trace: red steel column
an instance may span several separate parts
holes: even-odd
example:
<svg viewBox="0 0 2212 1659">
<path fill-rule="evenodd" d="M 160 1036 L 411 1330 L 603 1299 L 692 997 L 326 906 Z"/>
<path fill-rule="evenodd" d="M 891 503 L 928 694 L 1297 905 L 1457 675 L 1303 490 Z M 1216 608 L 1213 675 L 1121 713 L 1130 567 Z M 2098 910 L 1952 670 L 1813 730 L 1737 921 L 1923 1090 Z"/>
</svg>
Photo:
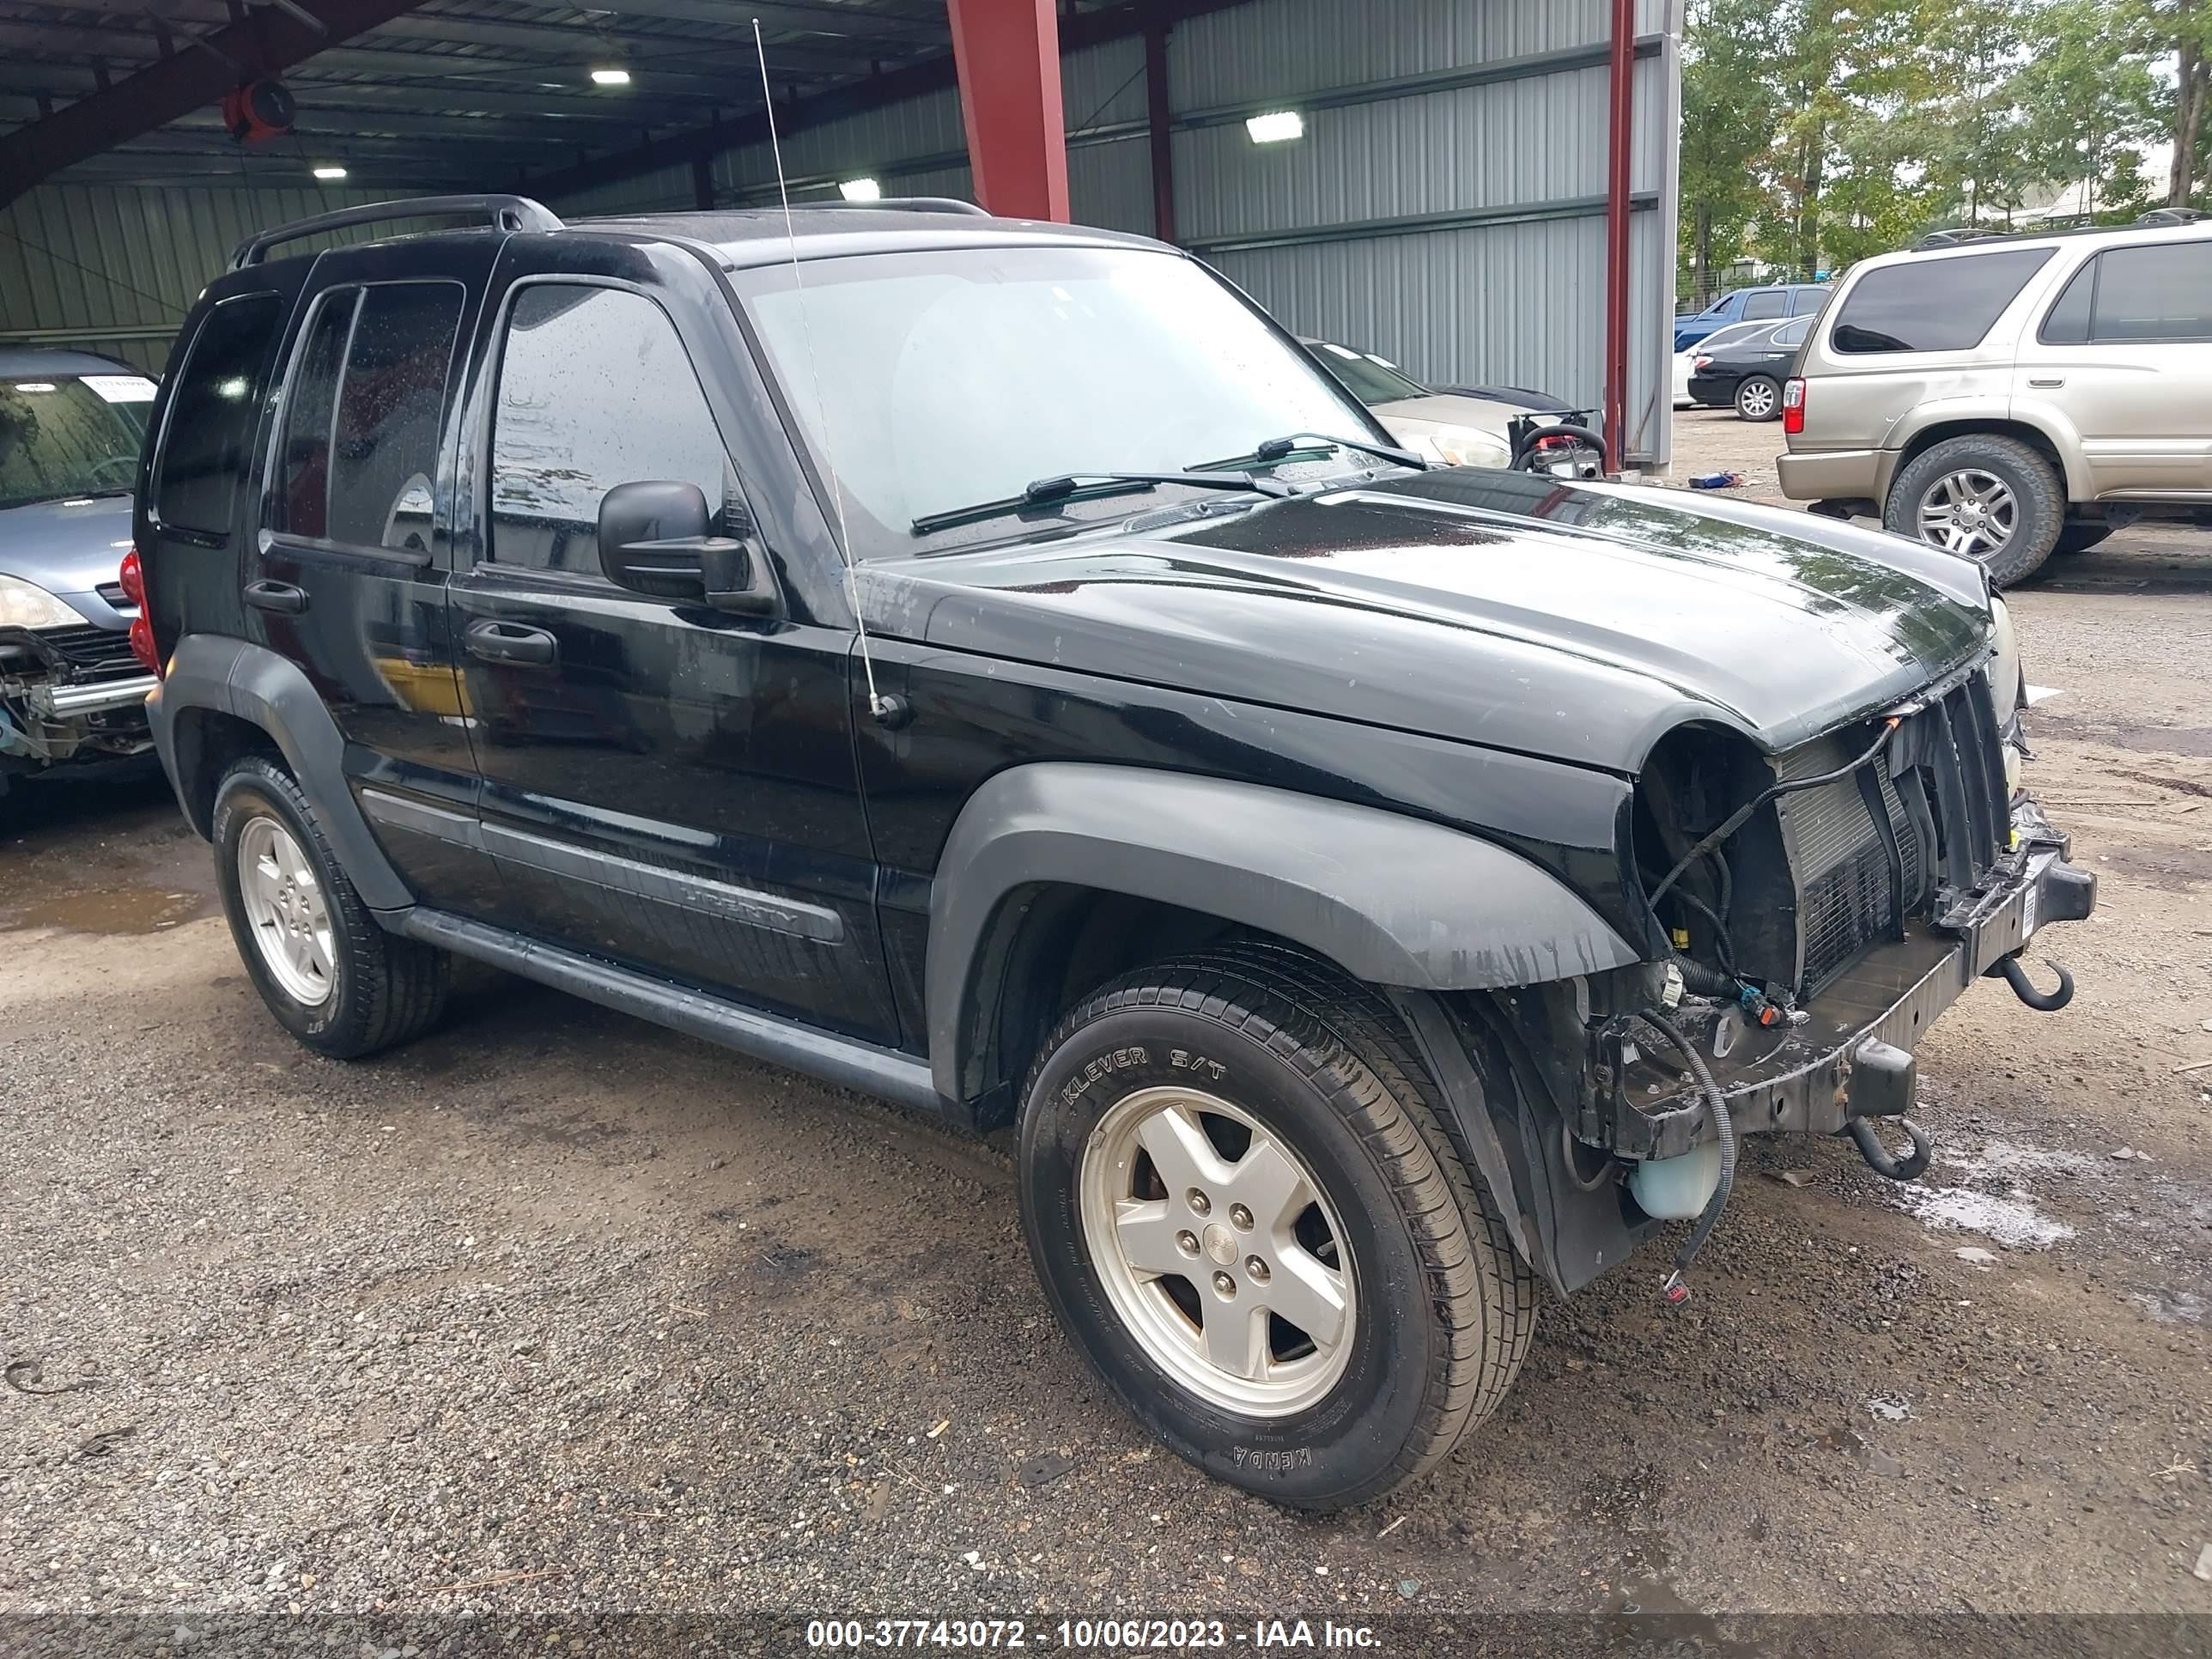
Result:
<svg viewBox="0 0 2212 1659">
<path fill-rule="evenodd" d="M 1150 163 L 1154 201 L 1155 237 L 1170 244 L 1176 240 L 1175 202 L 1171 135 L 1171 112 L 1167 54 L 1168 32 L 1165 24 L 1153 23 L 1144 31 L 1144 45 Z"/>
<path fill-rule="evenodd" d="M 979 201 L 988 210 L 1001 216 L 1067 222 L 1069 216 L 1065 134 L 1056 20 L 1053 0 L 949 0 L 949 14 L 969 151 Z"/>
<path fill-rule="evenodd" d="M 1624 464 L 1626 441 L 1626 410 L 1627 372 L 1631 164 L 1635 0 L 1613 0 L 1610 64 L 1610 119 L 1606 222 L 1604 385 L 1602 417 L 1608 470 L 1617 470 Z"/>
</svg>

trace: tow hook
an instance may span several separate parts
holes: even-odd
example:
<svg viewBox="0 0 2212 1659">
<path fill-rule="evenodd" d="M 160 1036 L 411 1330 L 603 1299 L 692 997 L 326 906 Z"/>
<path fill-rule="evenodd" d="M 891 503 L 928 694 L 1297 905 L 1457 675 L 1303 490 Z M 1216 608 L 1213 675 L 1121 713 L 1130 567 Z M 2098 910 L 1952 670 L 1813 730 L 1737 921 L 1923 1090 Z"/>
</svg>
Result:
<svg viewBox="0 0 2212 1659">
<path fill-rule="evenodd" d="M 1879 1140 L 1871 1121 L 1862 1117 L 1849 1121 L 1844 1128 L 1871 1169 L 1886 1178 L 1902 1182 L 1915 1180 L 1928 1168 L 1933 1147 L 1929 1135 L 1910 1119 L 1899 1116 L 1895 1121 L 1911 1139 L 1911 1151 L 1902 1158 L 1893 1156 Z"/>
<path fill-rule="evenodd" d="M 2018 957 L 2008 957 L 1997 962 L 1989 972 L 2002 977 L 2024 1005 L 2041 1012 L 2056 1012 L 2069 1006 L 2075 986 L 2072 976 L 2065 968 L 2053 961 L 2048 963 L 2058 975 L 2058 985 L 2048 994 L 2037 991 Z"/>
</svg>

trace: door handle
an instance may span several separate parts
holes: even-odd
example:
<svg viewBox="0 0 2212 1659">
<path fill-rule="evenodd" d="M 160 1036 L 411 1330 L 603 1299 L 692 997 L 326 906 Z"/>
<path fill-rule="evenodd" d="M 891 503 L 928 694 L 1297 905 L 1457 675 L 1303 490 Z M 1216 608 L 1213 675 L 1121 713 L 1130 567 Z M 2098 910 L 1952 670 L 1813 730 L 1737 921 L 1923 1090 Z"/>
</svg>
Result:
<svg viewBox="0 0 2212 1659">
<path fill-rule="evenodd" d="M 2065 384 L 2063 378 L 2031 378 L 2027 382 L 2031 387 L 2041 389 L 2052 389 L 2062 388 Z"/>
<path fill-rule="evenodd" d="M 294 585 L 267 580 L 257 580 L 246 585 L 242 591 L 246 603 L 253 608 L 278 614 L 296 615 L 308 609 L 309 596 L 304 590 Z"/>
<path fill-rule="evenodd" d="M 465 634 L 465 648 L 471 656 L 488 662 L 544 666 L 557 664 L 559 653 L 557 637 L 545 629 L 504 621 L 481 620 L 470 625 Z"/>
</svg>

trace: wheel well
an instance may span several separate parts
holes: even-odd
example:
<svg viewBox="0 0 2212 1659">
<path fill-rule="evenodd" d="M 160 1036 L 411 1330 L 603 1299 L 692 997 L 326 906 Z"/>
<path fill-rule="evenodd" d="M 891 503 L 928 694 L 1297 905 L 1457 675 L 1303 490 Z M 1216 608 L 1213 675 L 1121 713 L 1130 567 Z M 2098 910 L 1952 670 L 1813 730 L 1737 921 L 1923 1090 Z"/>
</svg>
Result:
<svg viewBox="0 0 2212 1659">
<path fill-rule="evenodd" d="M 1939 423 L 1915 434 L 1901 452 L 1896 470 L 1899 475 L 1924 452 L 1946 440 L 1965 436 L 1986 435 L 2009 438 L 2026 443 L 2049 462 L 2063 495 L 2069 492 L 2064 459 L 2051 438 L 2040 429 L 2025 422 L 1986 418 L 1961 420 Z"/>
<path fill-rule="evenodd" d="M 1006 895 L 983 934 L 969 973 L 969 1012 L 962 1032 L 961 1092 L 975 1105 L 978 1126 L 988 1128 L 1012 1121 L 1030 1066 L 1057 1020 L 1085 994 L 1117 975 L 1236 933 L 1248 936 L 1252 931 L 1219 917 L 1160 902 L 1074 884 L 1053 883 L 1027 885 Z"/>
<path fill-rule="evenodd" d="M 249 754 L 262 754 L 280 764 L 285 763 L 280 748 L 264 729 L 240 717 L 212 709 L 191 708 L 179 711 L 172 728 L 178 793 L 188 819 L 203 839 L 211 836 L 214 799 L 222 777 L 237 760 Z"/>
</svg>

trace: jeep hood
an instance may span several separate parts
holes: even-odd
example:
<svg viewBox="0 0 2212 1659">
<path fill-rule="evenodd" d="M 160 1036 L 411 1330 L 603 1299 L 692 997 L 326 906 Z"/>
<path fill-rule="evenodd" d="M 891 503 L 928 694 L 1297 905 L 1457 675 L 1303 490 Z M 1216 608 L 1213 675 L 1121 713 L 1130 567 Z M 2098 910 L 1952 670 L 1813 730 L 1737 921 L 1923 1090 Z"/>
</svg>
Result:
<svg viewBox="0 0 2212 1659">
<path fill-rule="evenodd" d="M 1782 509 L 1694 500 L 1680 493 L 1459 467 L 1247 506 L 1242 497 L 1156 510 L 1096 533 L 863 565 L 860 586 L 870 630 L 919 644 L 1446 737 L 1630 774 L 1674 725 L 1704 719 L 1730 726 L 1772 753 L 1890 706 L 1989 647 L 1990 614 L 1980 567 L 1898 538 Z"/>
</svg>

